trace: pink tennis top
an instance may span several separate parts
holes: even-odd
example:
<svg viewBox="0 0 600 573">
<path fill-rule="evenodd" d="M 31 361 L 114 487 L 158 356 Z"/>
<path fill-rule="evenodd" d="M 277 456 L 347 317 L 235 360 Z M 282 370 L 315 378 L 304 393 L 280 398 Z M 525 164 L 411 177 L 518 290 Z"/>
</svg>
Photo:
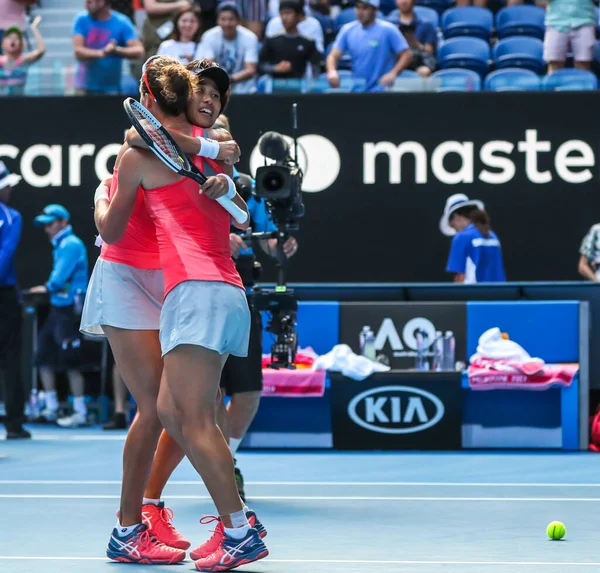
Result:
<svg viewBox="0 0 600 573">
<path fill-rule="evenodd" d="M 199 193 L 198 183 L 188 178 L 184 178 L 175 184 L 160 188 L 145 190 L 146 205 L 155 224 L 165 283 L 165 298 L 174 287 L 183 282 L 191 280 L 216 281 L 228 283 L 243 289 L 243 283 L 231 257 L 229 240 L 230 226 L 230 215 L 218 202 Z M 199 169 L 209 176 L 223 171 L 219 165 L 212 160 L 196 157 L 194 161 Z"/>
<path fill-rule="evenodd" d="M 135 268 L 149 270 L 161 269 L 161 264 L 155 226 L 148 212 L 143 187 L 138 187 L 135 205 L 129 222 L 122 238 L 116 243 L 109 245 L 105 243 L 102 247 L 100 258 L 107 261 L 128 265 Z M 115 168 L 108 199 L 112 198 L 118 186 L 118 170 Z"/>
</svg>

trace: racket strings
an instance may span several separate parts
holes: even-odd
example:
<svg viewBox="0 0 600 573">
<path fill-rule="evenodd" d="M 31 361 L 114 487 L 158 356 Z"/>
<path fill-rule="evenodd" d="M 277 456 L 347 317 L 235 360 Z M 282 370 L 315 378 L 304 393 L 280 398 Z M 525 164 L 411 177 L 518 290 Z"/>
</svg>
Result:
<svg viewBox="0 0 600 573">
<path fill-rule="evenodd" d="M 159 129 L 155 125 L 142 115 L 136 112 L 137 121 L 138 120 L 144 130 L 163 154 L 173 162 L 182 166 L 186 166 L 186 161 L 180 154 L 178 150 L 163 130 Z"/>
</svg>

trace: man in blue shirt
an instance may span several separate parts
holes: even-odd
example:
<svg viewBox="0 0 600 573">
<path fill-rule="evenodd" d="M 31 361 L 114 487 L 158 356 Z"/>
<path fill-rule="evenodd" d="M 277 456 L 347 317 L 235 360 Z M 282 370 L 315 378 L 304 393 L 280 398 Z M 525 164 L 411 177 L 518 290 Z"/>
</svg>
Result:
<svg viewBox="0 0 600 573">
<path fill-rule="evenodd" d="M 44 420 L 50 422 L 56 421 L 61 427 L 78 427 L 86 424 L 87 410 L 84 401 L 84 378 L 79 370 L 81 341 L 78 326 L 78 315 L 81 311 L 88 282 L 88 268 L 87 253 L 83 242 L 73 234 L 72 228 L 69 224 L 70 214 L 62 205 L 53 204 L 45 207 L 41 215 L 35 218 L 35 226 L 44 228 L 53 246 L 53 269 L 46 284 L 30 289 L 32 293 L 49 293 L 51 306 L 49 315 L 38 336 L 38 347 L 35 361 L 40 368 L 40 376 L 46 395 L 46 405 L 41 415 Z M 67 370 L 71 391 L 74 398 L 74 415 L 57 420 L 58 404 L 56 389 L 55 370 Z"/>
<path fill-rule="evenodd" d="M 394 84 L 396 77 L 411 64 L 412 57 L 408 44 L 398 29 L 391 23 L 376 18 L 380 0 L 363 0 L 357 2 L 355 8 L 357 20 L 344 25 L 337 36 L 334 46 L 327 58 L 327 74 L 329 83 L 333 89 L 339 87 L 340 83 L 337 67 L 340 59 L 346 51 L 350 54 L 352 62 L 352 71 L 354 78 L 366 80 L 366 91 L 374 92 L 381 91 Z"/>
<path fill-rule="evenodd" d="M 252 299 L 248 295 L 248 301 L 251 311 L 251 327 L 248 356 L 244 358 L 230 356 L 223 369 L 221 380 L 221 386 L 225 394 L 231 397 L 227 410 L 220 412 L 222 430 L 228 440 L 234 459 L 238 447 L 251 424 L 258 410 L 263 385 L 262 370 L 262 324 L 261 313 L 253 308 Z M 247 203 L 251 220 L 251 228 L 253 232 L 269 233 L 277 230 L 268 212 L 265 201 L 253 195 L 254 182 L 250 176 L 238 173 L 234 169 L 234 177 L 238 191 Z M 238 232 L 231 232 L 230 237 L 230 245 L 232 256 L 249 295 L 257 279 L 253 273 L 254 264 L 256 260 L 251 244 L 245 242 Z M 267 254 L 274 256 L 277 249 L 277 238 L 260 240 L 260 246 Z M 289 258 L 297 252 L 298 244 L 295 238 L 289 236 L 283 247 L 285 256 Z M 241 499 L 245 497 L 242 474 L 236 465 L 236 481 Z"/>
<path fill-rule="evenodd" d="M 143 46 L 131 21 L 125 16 L 110 9 L 110 0 L 86 0 L 87 12 L 80 13 L 75 19 L 73 26 L 73 45 L 78 64 L 75 79 L 75 86 L 78 94 L 120 94 L 122 67 L 122 58 L 133 60 L 140 59 L 144 56 Z"/>
<path fill-rule="evenodd" d="M 7 432 L 7 439 L 28 439 L 32 435 L 23 428 L 25 395 L 20 365 L 21 357 L 21 328 L 22 324 L 20 299 L 17 287 L 14 257 L 20 239 L 22 222 L 21 215 L 15 210 L 7 206 L 12 188 L 21 180 L 20 176 L 10 174 L 4 163 L 0 161 L 0 369 L 3 375 L 5 400 L 6 417 L 4 422 Z"/>
</svg>

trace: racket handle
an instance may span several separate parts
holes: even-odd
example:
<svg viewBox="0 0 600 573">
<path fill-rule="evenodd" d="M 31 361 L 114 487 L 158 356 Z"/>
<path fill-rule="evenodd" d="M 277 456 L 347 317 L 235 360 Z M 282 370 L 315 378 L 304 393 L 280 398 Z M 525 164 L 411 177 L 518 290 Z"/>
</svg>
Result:
<svg viewBox="0 0 600 573">
<path fill-rule="evenodd" d="M 232 199 L 225 196 L 221 196 L 217 200 L 220 204 L 238 223 L 243 224 L 248 220 L 248 214 L 242 209 L 234 203 Z"/>
</svg>

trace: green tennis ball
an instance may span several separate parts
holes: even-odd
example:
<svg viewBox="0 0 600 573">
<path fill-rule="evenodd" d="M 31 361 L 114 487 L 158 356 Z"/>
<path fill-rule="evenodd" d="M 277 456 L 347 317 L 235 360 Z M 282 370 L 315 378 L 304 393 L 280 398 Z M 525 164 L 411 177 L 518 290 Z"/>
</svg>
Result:
<svg viewBox="0 0 600 573">
<path fill-rule="evenodd" d="M 566 530 L 565 526 L 562 522 L 556 521 L 552 521 L 547 527 L 547 534 L 550 539 L 555 540 L 559 540 L 563 538 L 566 534 Z"/>
</svg>

